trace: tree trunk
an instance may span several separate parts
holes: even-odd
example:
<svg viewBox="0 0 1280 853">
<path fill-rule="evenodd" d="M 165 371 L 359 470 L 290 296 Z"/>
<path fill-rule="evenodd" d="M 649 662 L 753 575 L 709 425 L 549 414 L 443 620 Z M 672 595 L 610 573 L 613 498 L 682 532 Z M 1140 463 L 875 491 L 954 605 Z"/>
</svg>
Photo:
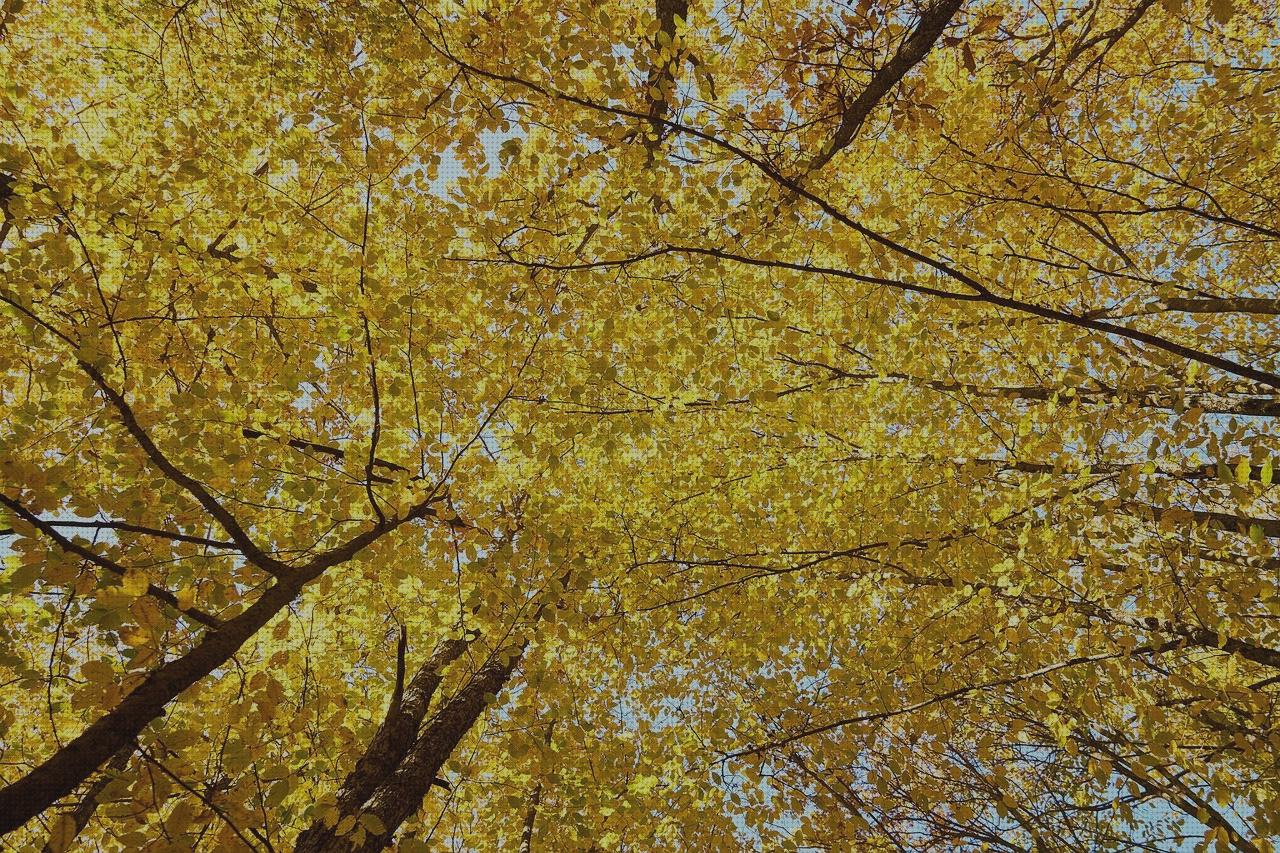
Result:
<svg viewBox="0 0 1280 853">
<path fill-rule="evenodd" d="M 415 722 L 409 714 L 418 712 L 418 706 L 409 707 L 413 685 L 406 689 L 403 706 L 390 708 L 387 718 L 339 792 L 339 819 L 331 827 L 318 820 L 299 836 L 294 853 L 377 853 L 390 845 L 401 824 L 419 809 L 432 784 L 437 784 L 440 769 L 492 700 L 506 685 L 523 655 L 523 646 L 500 650 L 438 710 L 419 733 L 421 714 Z M 438 651 L 414 677 L 414 684 L 433 682 L 423 698 L 421 713 L 425 715 L 426 703 L 439 683 L 439 670 L 463 651 L 448 648 Z M 335 831 L 347 816 L 358 818 L 346 834 L 339 836 Z M 365 816 L 372 816 L 377 833 L 359 822 Z"/>
</svg>

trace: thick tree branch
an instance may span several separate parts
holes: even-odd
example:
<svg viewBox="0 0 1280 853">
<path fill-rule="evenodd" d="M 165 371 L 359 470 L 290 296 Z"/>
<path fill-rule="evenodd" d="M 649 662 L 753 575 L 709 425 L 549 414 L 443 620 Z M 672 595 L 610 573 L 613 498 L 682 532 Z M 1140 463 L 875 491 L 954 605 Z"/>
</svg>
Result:
<svg viewBox="0 0 1280 853">
<path fill-rule="evenodd" d="M 299 837 L 294 853 L 377 853 L 389 846 L 399 826 L 421 807 L 423 798 L 438 778 L 439 770 L 491 701 L 500 692 L 517 668 L 523 653 L 523 645 L 498 650 L 483 667 L 442 706 L 394 762 L 378 761 L 379 776 L 360 778 L 361 791 L 371 783 L 375 786 L 362 802 L 359 813 L 374 816 L 385 832 L 366 832 L 358 845 L 352 834 L 338 836 L 333 828 L 317 822 Z M 450 648 L 437 650 L 446 656 L 454 650 Z M 354 807 L 342 815 L 358 814 Z M 419 675 L 428 673 L 425 666 Z"/>
<path fill-rule="evenodd" d="M 806 174 L 821 169 L 840 151 L 850 145 L 871 113 L 912 68 L 924 59 L 941 36 L 947 25 L 963 5 L 964 0 L 940 0 L 924 9 L 916 25 L 888 62 L 875 72 L 862 92 L 844 107 L 838 127 L 829 141 L 805 169 Z"/>
<path fill-rule="evenodd" d="M 1280 315 L 1280 299 L 1259 297 L 1188 298 L 1184 297 L 1163 299 L 1161 303 L 1166 310 L 1190 313 L 1243 313 L 1263 315 Z"/>
<path fill-rule="evenodd" d="M 374 542 L 409 522 L 437 515 L 433 506 L 447 496 L 433 493 L 402 516 L 392 518 L 357 535 L 341 545 L 288 572 L 242 612 L 207 632 L 191 650 L 156 667 L 115 708 L 98 718 L 81 733 L 29 773 L 0 789 L 0 835 L 18 828 L 76 788 L 119 749 L 132 740 L 179 695 L 230 659 L 247 641 L 298 596 L 304 587 L 330 568 L 345 563 Z"/>
<path fill-rule="evenodd" d="M 126 430 L 156 467 L 169 479 L 193 497 L 223 528 L 250 563 L 269 574 L 279 576 L 287 573 L 291 570 L 288 565 L 266 554 L 253 540 L 237 520 L 212 494 L 204 485 L 181 470 L 161 451 L 141 425 L 128 401 L 110 385 L 97 367 L 81 359 L 77 359 L 77 364 L 95 383 L 115 409 Z"/>
<path fill-rule="evenodd" d="M 1195 349 L 1144 331 L 1075 314 L 1070 311 L 1032 303 L 1013 297 L 1000 295 L 949 262 L 913 249 L 865 225 L 824 197 L 807 188 L 802 181 L 788 177 L 767 161 L 710 131 L 665 119 L 658 119 L 669 129 L 710 144 L 736 156 L 785 189 L 805 198 L 833 220 L 856 233 L 906 259 L 934 270 L 968 289 L 970 294 L 931 294 L 953 299 L 975 300 L 994 306 L 1103 334 L 1134 340 L 1186 359 L 1274 388 L 1280 388 L 1280 374 Z M 400 0 L 400 4 L 427 44 L 444 58 L 466 72 L 483 78 L 515 85 L 542 96 L 603 114 L 648 121 L 648 116 L 631 109 L 597 103 L 588 99 L 556 90 L 516 75 L 489 71 L 462 60 L 431 39 L 412 10 Z M 721 255 L 749 265 L 799 267 L 804 264 L 776 263 L 725 251 Z M 853 274 L 842 271 L 830 273 L 848 278 Z"/>
<path fill-rule="evenodd" d="M 42 849 L 42 853 L 65 853 L 70 850 L 74 841 L 87 826 L 98 806 L 98 798 L 106 788 L 127 765 L 133 750 L 132 743 L 119 751 L 106 766 L 103 773 L 84 790 L 80 800 L 73 809 L 54 818 L 54 832 Z"/>
</svg>

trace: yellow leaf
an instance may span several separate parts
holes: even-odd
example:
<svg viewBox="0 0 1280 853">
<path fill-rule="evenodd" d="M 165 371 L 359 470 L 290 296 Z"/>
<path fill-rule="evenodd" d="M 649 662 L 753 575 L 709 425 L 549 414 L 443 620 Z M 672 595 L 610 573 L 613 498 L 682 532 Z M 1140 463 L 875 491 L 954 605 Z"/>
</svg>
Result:
<svg viewBox="0 0 1280 853">
<path fill-rule="evenodd" d="M 64 853 L 71 845 L 78 834 L 75 818 L 70 814 L 62 814 L 55 818 L 50 836 L 46 844 L 46 849 L 53 853 Z"/>
<path fill-rule="evenodd" d="M 997 28 L 1001 21 L 1003 16 L 998 14 L 991 14 L 983 17 L 979 21 L 973 28 L 973 34 L 980 34 L 988 32 Z"/>
<path fill-rule="evenodd" d="M 148 577 L 145 573 L 134 570 L 129 570 L 123 577 L 121 585 L 122 591 L 126 594 L 133 597 L 137 597 L 146 593 L 149 583 Z"/>
<path fill-rule="evenodd" d="M 80 671 L 81 677 L 90 682 L 100 684 L 106 684 L 112 682 L 115 677 L 115 671 L 111 664 L 103 660 L 90 660 L 81 665 Z"/>
</svg>

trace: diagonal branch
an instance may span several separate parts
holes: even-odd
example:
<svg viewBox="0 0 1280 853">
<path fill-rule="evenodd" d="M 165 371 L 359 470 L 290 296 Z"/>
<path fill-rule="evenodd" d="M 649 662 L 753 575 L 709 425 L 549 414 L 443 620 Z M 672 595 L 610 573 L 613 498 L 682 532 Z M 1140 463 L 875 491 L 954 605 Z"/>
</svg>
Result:
<svg viewBox="0 0 1280 853">
<path fill-rule="evenodd" d="M 915 27 L 888 62 L 873 74 L 871 79 L 861 93 L 843 109 L 838 127 L 830 140 L 805 169 L 805 174 L 821 169 L 840 151 L 852 143 L 870 114 L 882 100 L 902 79 L 910 69 L 923 60 L 941 36 L 944 29 L 961 7 L 965 0 L 939 0 L 935 4 L 925 9 Z"/>
<path fill-rule="evenodd" d="M 668 129 L 705 142 L 732 154 L 761 172 L 779 186 L 806 199 L 837 223 L 904 258 L 932 269 L 971 290 L 981 302 L 1102 334 L 1117 336 L 1144 343 L 1187 360 L 1197 362 L 1231 375 L 1248 379 L 1275 388 L 1280 388 L 1280 374 L 1192 348 L 1142 330 L 1094 319 L 1065 310 L 1044 306 L 995 293 L 972 276 L 944 260 L 911 248 L 871 228 L 826 198 L 807 188 L 802 181 L 788 177 L 761 156 L 752 154 L 741 146 L 710 131 L 667 119 L 660 119 Z M 465 72 L 493 81 L 512 84 L 549 99 L 575 105 L 594 112 L 624 118 L 648 120 L 648 115 L 627 108 L 598 103 L 512 74 L 490 71 L 466 62 L 433 41 L 404 0 L 398 2 L 430 48 Z M 758 259 L 743 262 L 768 265 Z"/>
<path fill-rule="evenodd" d="M 403 515 L 388 519 L 386 523 L 371 527 L 337 547 L 289 571 L 241 613 L 220 623 L 217 628 L 206 633 L 193 648 L 153 669 L 123 700 L 29 773 L 0 788 L 0 835 L 18 828 L 75 789 L 120 748 L 133 739 L 178 696 L 230 659 L 243 645 L 295 599 L 305 586 L 330 568 L 345 563 L 373 543 L 407 523 L 429 517 L 439 518 L 434 505 L 447 497 L 447 492 L 429 495 Z"/>
<path fill-rule="evenodd" d="M 879 722 L 899 716 L 907 715 L 941 703 L 963 698 L 972 693 L 1015 684 L 1043 677 L 1064 669 L 1139 654 L 1160 654 L 1178 647 L 1183 641 L 1175 640 L 1158 645 L 1135 649 L 1130 652 L 1116 652 L 1087 656 L 1079 656 L 1042 667 L 1033 671 L 954 689 L 913 704 L 890 710 L 843 718 L 821 725 L 800 730 L 784 737 L 756 745 L 749 746 L 727 754 L 726 759 L 742 758 L 785 746 L 800 740 L 849 726 Z"/>
<path fill-rule="evenodd" d="M 163 530 L 133 523 L 114 520 L 63 520 L 45 519 L 52 527 L 59 528 L 113 530 L 128 532 L 184 543 L 194 544 L 221 549 L 236 549 L 234 543 L 179 532 Z M 14 531 L 7 529 L 0 529 L 0 536 L 12 535 Z"/>
<path fill-rule="evenodd" d="M 123 578 L 128 570 L 123 566 L 74 541 L 61 533 L 57 528 L 65 523 L 47 521 L 36 516 L 16 500 L 0 492 L 0 502 L 21 519 L 39 530 L 64 551 L 80 557 L 92 564 Z M 215 617 L 197 608 L 182 605 L 174 594 L 163 588 L 149 582 L 145 593 L 167 605 L 185 616 L 209 628 L 218 628 L 223 623 Z M 2 535 L 7 531 L 0 531 Z"/>
<path fill-rule="evenodd" d="M 75 807 L 55 818 L 53 822 L 54 828 L 53 833 L 42 849 L 42 853 L 64 853 L 89 823 L 99 804 L 98 798 L 106 788 L 126 767 L 134 748 L 130 744 L 118 752 L 106 766 L 103 773 L 91 784 L 85 790 L 79 802 Z"/>
<path fill-rule="evenodd" d="M 165 476 L 192 496 L 223 528 L 247 560 L 260 569 L 272 575 L 279 576 L 289 572 L 289 566 L 263 552 L 236 519 L 212 494 L 204 485 L 178 468 L 157 446 L 139 422 L 135 413 L 125 398 L 108 383 L 102 373 L 93 365 L 81 359 L 77 359 L 78 366 L 92 379 L 115 409 L 125 428 L 151 461 Z"/>
<path fill-rule="evenodd" d="M 299 451 L 320 453 L 337 460 L 345 460 L 347 453 L 343 449 L 323 443 L 296 438 L 284 439 L 254 428 L 244 427 L 240 430 L 243 437 L 251 439 L 267 438 L 279 441 Z M 409 473 L 409 469 L 396 463 L 390 462 L 379 457 L 374 457 L 370 466 L 400 473 Z M 376 475 L 371 475 L 372 482 L 382 483 L 393 483 L 392 479 Z M 422 479 L 413 476 L 412 480 Z"/>
</svg>

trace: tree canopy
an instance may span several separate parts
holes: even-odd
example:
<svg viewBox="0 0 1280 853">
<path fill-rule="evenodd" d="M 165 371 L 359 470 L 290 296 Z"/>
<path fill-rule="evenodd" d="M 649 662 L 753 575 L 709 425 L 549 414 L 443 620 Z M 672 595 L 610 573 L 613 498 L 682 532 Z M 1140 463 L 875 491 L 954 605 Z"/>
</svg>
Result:
<svg viewBox="0 0 1280 853">
<path fill-rule="evenodd" d="M 335 851 L 1226 850 L 1271 853 L 1280 834 L 1280 110 L 1277 6 L 1242 0 L 816 0 L 614 3 L 591 0 L 2 0 L 0 11 L 0 820 L 4 850 Z"/>
</svg>

